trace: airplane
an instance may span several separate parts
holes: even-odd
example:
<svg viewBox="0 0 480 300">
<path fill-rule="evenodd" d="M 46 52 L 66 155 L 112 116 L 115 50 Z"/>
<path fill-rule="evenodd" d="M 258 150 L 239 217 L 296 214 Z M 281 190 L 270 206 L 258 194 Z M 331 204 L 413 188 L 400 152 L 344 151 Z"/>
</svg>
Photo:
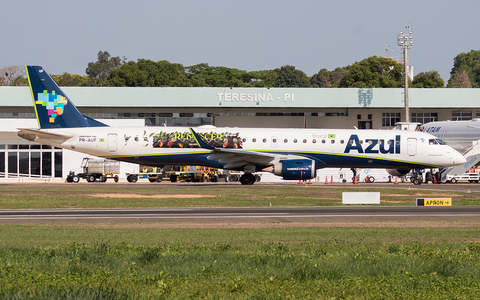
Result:
<svg viewBox="0 0 480 300">
<path fill-rule="evenodd" d="M 198 165 L 223 169 L 244 171 L 239 181 L 246 186 L 255 183 L 254 172 L 264 171 L 273 173 L 287 180 L 307 180 L 315 178 L 317 169 L 329 167 L 340 168 L 386 168 L 394 176 L 401 176 L 414 169 L 418 178 L 417 182 L 422 182 L 420 170 L 426 168 L 443 168 L 464 163 L 465 159 L 461 154 L 430 134 L 414 131 L 327 129 L 234 128 L 222 128 L 209 125 L 194 128 L 182 127 L 111 127 L 83 115 L 41 66 L 25 66 L 38 123 L 38 129 L 26 128 L 19 128 L 18 135 L 23 138 L 40 143 L 104 158 L 159 167 L 166 165 Z"/>
<path fill-rule="evenodd" d="M 480 118 L 463 121 L 437 121 L 426 123 L 418 127 L 418 130 L 424 132 L 429 133 L 439 138 L 453 148 L 462 153 L 468 151 L 473 146 L 473 142 L 480 140 Z"/>
</svg>

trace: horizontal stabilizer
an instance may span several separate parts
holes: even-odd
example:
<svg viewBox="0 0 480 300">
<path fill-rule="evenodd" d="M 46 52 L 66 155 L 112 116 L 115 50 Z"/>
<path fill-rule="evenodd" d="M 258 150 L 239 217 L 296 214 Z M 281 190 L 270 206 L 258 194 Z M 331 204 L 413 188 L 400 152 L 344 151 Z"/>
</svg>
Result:
<svg viewBox="0 0 480 300">
<path fill-rule="evenodd" d="M 19 128 L 18 136 L 19 136 L 28 140 L 34 141 L 36 138 L 43 139 L 48 139 L 53 140 L 51 139 L 60 140 L 66 140 L 72 137 L 74 135 L 68 135 L 64 134 L 54 133 L 44 131 L 35 129 L 21 129 Z"/>
</svg>

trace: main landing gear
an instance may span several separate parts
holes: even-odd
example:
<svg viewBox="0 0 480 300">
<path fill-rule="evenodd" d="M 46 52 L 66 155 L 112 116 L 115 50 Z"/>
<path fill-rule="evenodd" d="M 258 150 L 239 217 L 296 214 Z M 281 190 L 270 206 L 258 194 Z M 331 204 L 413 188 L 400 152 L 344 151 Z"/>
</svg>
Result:
<svg viewBox="0 0 480 300">
<path fill-rule="evenodd" d="M 240 177 L 240 181 L 242 185 L 253 185 L 255 183 L 256 179 L 255 175 L 254 175 L 251 173 L 245 173 Z"/>
<path fill-rule="evenodd" d="M 423 177 L 422 173 L 414 173 L 412 177 L 411 178 L 411 182 L 415 185 L 421 185 L 423 181 Z"/>
</svg>

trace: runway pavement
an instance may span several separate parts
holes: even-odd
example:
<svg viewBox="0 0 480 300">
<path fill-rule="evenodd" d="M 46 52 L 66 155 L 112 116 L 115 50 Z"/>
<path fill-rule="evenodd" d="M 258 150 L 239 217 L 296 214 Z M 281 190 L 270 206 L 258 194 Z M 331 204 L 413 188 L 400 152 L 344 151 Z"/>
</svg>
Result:
<svg viewBox="0 0 480 300">
<path fill-rule="evenodd" d="M 197 223 L 201 224 L 208 223 L 256 223 L 279 222 L 285 223 L 300 222 L 365 222 L 446 221 L 471 221 L 478 222 L 480 218 L 480 206 L 424 207 L 394 207 L 346 206 L 344 207 L 296 207 L 274 208 L 204 208 L 146 209 L 56 209 L 34 210 L 0 210 L 0 224 L 24 224 L 47 223 L 59 224 L 78 223 L 136 223 L 140 222 L 149 223 Z"/>
</svg>

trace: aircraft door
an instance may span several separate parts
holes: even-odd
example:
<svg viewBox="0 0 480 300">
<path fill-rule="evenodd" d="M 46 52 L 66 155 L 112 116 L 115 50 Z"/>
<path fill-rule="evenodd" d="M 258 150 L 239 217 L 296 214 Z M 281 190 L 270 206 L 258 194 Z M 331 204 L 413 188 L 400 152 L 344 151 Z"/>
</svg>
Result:
<svg viewBox="0 0 480 300">
<path fill-rule="evenodd" d="M 277 148 L 278 144 L 278 139 L 275 135 L 273 138 L 272 136 L 271 142 L 272 148 Z"/>
<path fill-rule="evenodd" d="M 413 156 L 417 154 L 417 139 L 415 138 L 408 138 L 407 141 L 407 151 L 408 155 Z"/>
<path fill-rule="evenodd" d="M 107 147 L 109 152 L 116 152 L 117 150 L 117 134 L 108 134 L 108 136 Z"/>
</svg>

